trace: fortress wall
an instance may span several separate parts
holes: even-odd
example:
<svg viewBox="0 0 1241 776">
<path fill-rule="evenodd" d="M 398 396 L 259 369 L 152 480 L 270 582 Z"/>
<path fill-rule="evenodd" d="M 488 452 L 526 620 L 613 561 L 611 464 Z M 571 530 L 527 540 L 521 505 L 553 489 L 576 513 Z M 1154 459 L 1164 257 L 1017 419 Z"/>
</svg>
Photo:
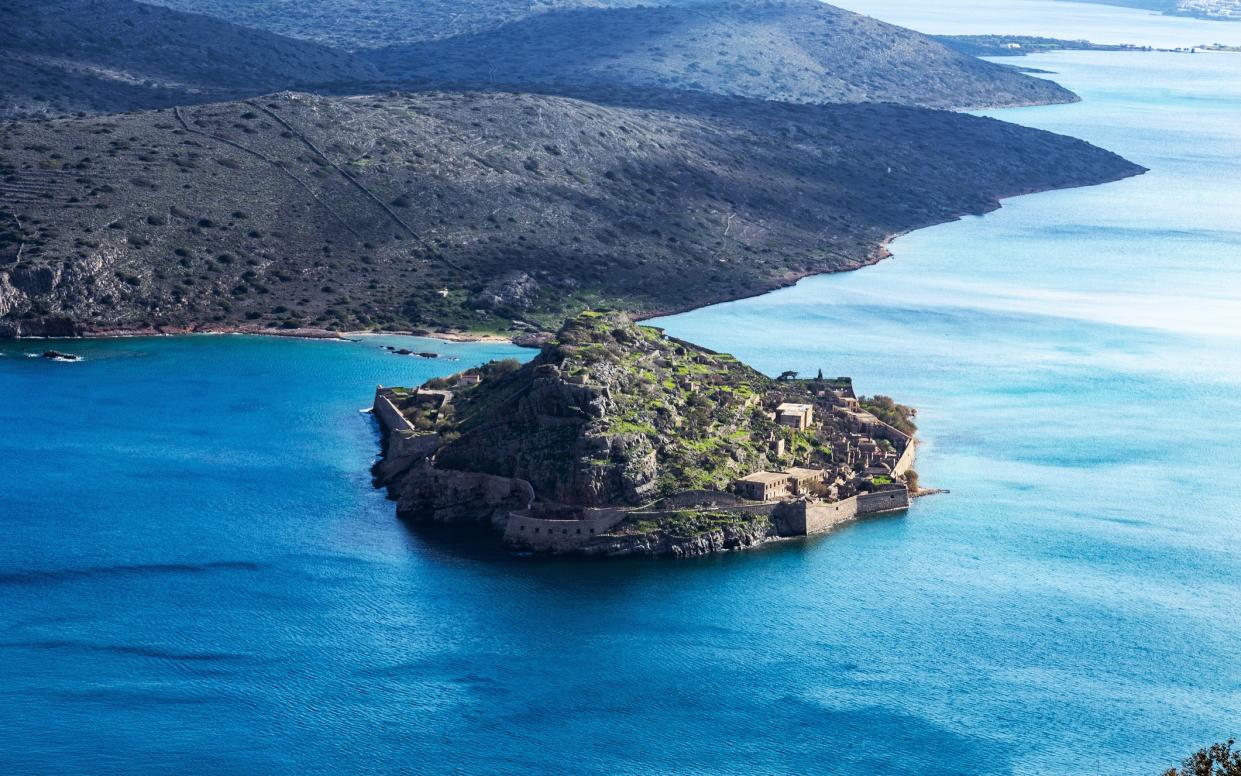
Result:
<svg viewBox="0 0 1241 776">
<path fill-rule="evenodd" d="M 498 530 L 504 526 L 510 511 L 527 507 L 534 499 L 533 487 L 525 480 L 480 473 L 436 468 L 424 460 L 409 469 L 401 478 L 397 508 L 399 515 L 413 519 L 430 519 L 442 522 L 475 522 L 488 521 Z"/>
<path fill-rule="evenodd" d="M 857 501 L 857 515 L 864 515 L 907 508 L 910 503 L 908 490 L 902 487 L 890 490 L 885 490 L 867 494 L 861 494 L 855 497 Z"/>
<path fill-rule="evenodd" d="M 388 397 L 377 389 L 373 409 L 374 414 L 384 428 L 389 431 L 396 430 L 415 430 L 414 426 L 404 417 Z"/>
<path fill-rule="evenodd" d="M 910 438 L 907 444 L 893 469 L 894 476 L 902 476 L 909 471 L 913 467 L 916 456 L 916 442 Z"/>
<path fill-rule="evenodd" d="M 412 434 L 402 430 L 390 430 L 386 438 L 386 447 L 383 457 L 375 466 L 373 470 L 379 485 L 391 485 L 411 468 L 435 453 L 443 442 L 439 434 L 431 433 Z"/>
<path fill-rule="evenodd" d="M 836 502 L 775 502 L 715 507 L 712 511 L 762 515 L 775 518 L 781 534 L 793 536 L 820 534 L 863 516 L 907 508 L 910 501 L 908 491 L 902 487 L 862 495 Z M 537 517 L 530 511 L 510 511 L 504 533 L 505 543 L 540 551 L 568 552 L 578 549 L 600 534 L 606 534 L 625 519 L 657 519 L 674 515 L 681 510 L 637 511 L 628 512 L 620 509 L 590 509 L 577 519 L 560 519 Z"/>
<path fill-rule="evenodd" d="M 715 506 L 696 511 L 706 511 L 749 514 L 771 516 L 782 506 L 782 502 L 762 502 L 758 503 L 746 502 L 745 503 Z M 672 516 L 685 509 L 669 508 L 671 509 L 632 511 L 628 515 L 636 519 L 656 519 Z"/>
<path fill-rule="evenodd" d="M 674 515 L 681 511 L 676 509 L 640 512 L 617 509 L 588 509 L 580 519 L 556 519 L 536 517 L 529 511 L 510 512 L 504 534 L 504 539 L 507 544 L 542 551 L 566 552 L 577 549 L 601 534 L 606 534 L 627 518 L 642 519 L 657 519 Z M 783 505 L 777 502 L 768 503 L 731 505 L 711 508 L 710 511 L 753 514 L 771 516 Z"/>
<path fill-rule="evenodd" d="M 504 534 L 504 541 L 512 545 L 526 547 L 534 550 L 571 551 L 588 542 L 597 535 L 606 533 L 626 518 L 627 513 L 623 510 L 607 509 L 591 509 L 580 519 L 553 519 L 534 517 L 528 512 L 510 512 Z"/>
<path fill-rule="evenodd" d="M 787 505 L 785 509 L 780 510 L 781 528 L 788 535 L 813 535 L 826 532 L 840 525 L 867 515 L 907 508 L 909 504 L 908 489 L 898 488 L 874 493 L 864 494 L 836 502 L 798 502 Z"/>
<path fill-rule="evenodd" d="M 721 491 L 697 490 L 678 493 L 661 499 L 653 504 L 664 510 L 672 510 L 706 504 L 731 506 L 739 504 L 742 500 L 734 494 Z"/>
<path fill-rule="evenodd" d="M 858 515 L 857 496 L 834 503 L 805 503 L 800 510 L 794 510 L 794 514 L 800 511 L 801 515 L 800 525 L 795 518 L 790 524 L 790 528 L 802 530 L 794 530 L 794 535 L 813 535 L 826 532 L 839 525 L 854 520 Z"/>
</svg>

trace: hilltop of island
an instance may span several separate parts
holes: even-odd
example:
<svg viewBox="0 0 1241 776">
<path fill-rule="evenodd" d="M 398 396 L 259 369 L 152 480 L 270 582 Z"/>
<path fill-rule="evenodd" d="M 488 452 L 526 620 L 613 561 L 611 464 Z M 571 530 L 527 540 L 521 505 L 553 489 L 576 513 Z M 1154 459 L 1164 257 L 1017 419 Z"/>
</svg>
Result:
<svg viewBox="0 0 1241 776">
<path fill-rule="evenodd" d="M 748 547 L 779 538 L 820 533 L 860 516 L 906 508 L 915 491 L 913 410 L 884 397 L 857 397 L 849 378 L 799 378 L 791 372 L 772 379 L 728 356 L 676 339 L 617 312 L 585 312 L 569 320 L 531 363 L 495 362 L 413 388 L 381 387 L 376 391 L 374 413 L 384 431 L 384 458 L 375 468 L 377 483 L 388 488 L 403 519 L 468 525 L 501 537 L 512 548 L 594 555 L 666 554 L 685 556 Z"/>
</svg>

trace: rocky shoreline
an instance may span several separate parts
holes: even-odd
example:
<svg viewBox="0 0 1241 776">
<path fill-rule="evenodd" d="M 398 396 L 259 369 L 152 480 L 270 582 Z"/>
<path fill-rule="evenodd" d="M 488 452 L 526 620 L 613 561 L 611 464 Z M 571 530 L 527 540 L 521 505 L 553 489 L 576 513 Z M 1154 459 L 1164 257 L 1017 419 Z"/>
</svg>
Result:
<svg viewBox="0 0 1241 776">
<path fill-rule="evenodd" d="M 551 332 L 524 330 L 509 336 L 488 332 L 461 331 L 457 332 L 400 329 L 388 330 L 338 330 L 310 327 L 288 329 L 230 324 L 197 324 L 182 326 L 138 327 L 94 327 L 65 319 L 50 319 L 30 322 L 0 322 L 0 339 L 109 338 L 203 334 L 232 334 L 330 340 L 385 335 L 411 336 L 448 342 L 468 343 L 472 342 L 511 343 L 523 347 L 538 348 L 551 336 Z M 861 258 L 842 257 L 842 265 L 829 270 L 816 270 L 794 273 L 770 280 L 752 293 L 705 298 L 685 306 L 632 311 L 633 319 L 640 321 L 681 314 L 705 307 L 760 296 L 795 285 L 806 278 L 855 271 L 878 263 L 892 257 L 890 246 L 895 240 L 919 230 L 954 222 L 978 212 L 959 212 L 951 216 L 890 233 L 881 239 L 878 245 Z M 1033 187 L 998 196 L 993 205 L 982 214 L 999 210 L 1006 199 L 1041 193 L 1049 189 Z M 1137 167 L 1110 182 L 1143 175 L 1147 170 L 1143 167 Z M 1083 188 L 1102 184 L 1094 180 L 1062 188 Z"/>
</svg>

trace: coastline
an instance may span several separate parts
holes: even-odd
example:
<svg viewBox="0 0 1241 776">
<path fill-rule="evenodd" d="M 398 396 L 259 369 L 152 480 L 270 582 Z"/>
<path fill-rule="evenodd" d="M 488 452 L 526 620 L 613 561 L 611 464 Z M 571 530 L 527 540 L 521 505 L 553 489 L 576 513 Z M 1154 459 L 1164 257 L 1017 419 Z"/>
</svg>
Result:
<svg viewBox="0 0 1241 776">
<path fill-rule="evenodd" d="M 806 278 L 856 271 L 893 257 L 890 247 L 895 240 L 921 230 L 956 222 L 971 216 L 981 217 L 1001 209 L 1006 200 L 1054 191 L 1063 191 L 1111 184 L 1143 175 L 1150 171 L 1147 167 L 1134 163 L 1138 170 L 1109 180 L 1084 183 L 1047 189 L 1036 188 L 999 195 L 990 207 L 980 212 L 960 212 L 949 218 L 928 222 L 887 234 L 863 259 L 851 259 L 851 264 L 834 270 L 792 273 L 781 278 L 773 279 L 754 292 L 731 297 L 712 299 L 683 307 L 632 312 L 634 319 L 640 321 L 686 313 L 709 306 L 758 297 L 785 288 L 791 287 Z"/>
<path fill-rule="evenodd" d="M 528 347 L 538 346 L 517 341 L 532 334 L 528 330 L 508 337 L 493 332 L 388 330 L 344 331 L 309 327 L 292 329 L 269 328 L 239 324 L 196 324 L 192 325 L 132 328 L 101 326 L 80 326 L 66 320 L 67 328 L 78 328 L 72 333 L 49 335 L 21 335 L 2 338 L 16 341 L 39 339 L 101 339 L 152 336 L 182 336 L 196 334 L 238 334 L 320 340 L 344 340 L 383 335 L 409 336 L 454 343 L 505 343 Z M 1150 169 L 1135 163 L 1135 170 L 1111 179 L 1047 188 L 1030 188 L 998 195 L 987 207 L 976 212 L 958 212 L 947 218 L 933 220 L 887 234 L 866 254 L 860 258 L 836 254 L 845 261 L 840 267 L 827 270 L 798 272 L 772 278 L 743 294 L 704 298 L 682 307 L 629 310 L 634 320 L 640 321 L 680 314 L 714 305 L 756 297 L 795 285 L 805 278 L 855 271 L 892 257 L 890 245 L 899 238 L 916 231 L 958 221 L 968 216 L 982 216 L 1001 209 L 1005 200 L 1028 195 L 1104 185 L 1143 175 Z"/>
<path fill-rule="evenodd" d="M 138 328 L 102 327 L 70 335 L 33 335 L 2 338 L 9 341 L 121 339 L 143 337 L 215 336 L 236 335 L 275 337 L 293 339 L 332 341 L 354 341 L 365 337 L 388 336 L 405 336 L 451 343 L 473 343 L 513 344 L 513 338 L 486 332 L 436 332 L 432 333 L 401 330 L 339 331 L 317 328 L 280 329 L 242 326 L 190 326 L 186 327 L 148 327 Z"/>
</svg>

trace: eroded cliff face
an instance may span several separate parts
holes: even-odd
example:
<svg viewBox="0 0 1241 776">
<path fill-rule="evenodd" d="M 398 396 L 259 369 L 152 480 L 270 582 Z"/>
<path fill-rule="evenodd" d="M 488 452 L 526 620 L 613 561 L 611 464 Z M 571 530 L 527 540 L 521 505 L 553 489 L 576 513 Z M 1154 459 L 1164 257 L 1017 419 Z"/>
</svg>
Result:
<svg viewBox="0 0 1241 776">
<path fill-rule="evenodd" d="M 403 519 L 428 520 L 445 523 L 473 523 L 502 530 L 510 512 L 526 508 L 533 499 L 533 493 L 528 483 L 515 479 L 464 471 L 439 469 L 424 461 L 408 471 L 400 483 L 397 499 L 397 512 Z"/>
<path fill-rule="evenodd" d="M 436 455 L 436 467 L 486 472 L 499 476 L 520 478 L 531 483 L 542 500 L 588 507 L 618 504 L 637 505 L 654 488 L 658 472 L 654 447 L 643 434 L 630 432 L 609 433 L 603 422 L 618 411 L 615 396 L 626 388 L 621 374 L 586 386 L 572 383 L 573 376 L 565 373 L 555 354 L 545 354 L 510 379 L 513 385 L 482 407 L 461 410 L 484 415 Z"/>
</svg>

